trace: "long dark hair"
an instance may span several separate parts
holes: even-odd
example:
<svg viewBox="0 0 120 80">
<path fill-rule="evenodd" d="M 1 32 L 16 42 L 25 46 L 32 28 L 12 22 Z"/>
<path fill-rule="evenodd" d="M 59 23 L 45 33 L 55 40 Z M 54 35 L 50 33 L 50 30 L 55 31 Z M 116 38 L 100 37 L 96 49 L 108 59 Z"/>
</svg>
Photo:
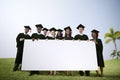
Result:
<svg viewBox="0 0 120 80">
<path fill-rule="evenodd" d="M 72 37 L 72 30 L 69 35 L 69 37 Z M 65 37 L 67 37 L 66 31 L 65 33 Z"/>
<path fill-rule="evenodd" d="M 60 36 L 58 36 L 58 34 L 55 36 L 57 37 L 62 37 L 63 35 L 64 34 L 60 33 Z"/>
<path fill-rule="evenodd" d="M 96 34 L 96 40 L 98 37 L 98 33 L 93 32 Z M 94 37 L 93 34 L 92 32 L 92 37 Z"/>
</svg>

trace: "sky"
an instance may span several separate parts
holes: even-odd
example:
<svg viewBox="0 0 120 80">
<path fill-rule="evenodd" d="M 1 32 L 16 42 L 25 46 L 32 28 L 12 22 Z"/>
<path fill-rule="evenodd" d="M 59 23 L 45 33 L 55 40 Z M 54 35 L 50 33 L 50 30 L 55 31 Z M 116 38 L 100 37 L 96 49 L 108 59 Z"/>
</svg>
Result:
<svg viewBox="0 0 120 80">
<path fill-rule="evenodd" d="M 49 28 L 54 27 L 58 29 L 59 28 L 64 29 L 64 27 L 71 26 L 72 30 L 73 36 L 77 34 L 78 34 L 78 30 L 76 28 L 79 24 L 83 24 L 85 27 L 84 33 L 85 35 L 86 33 L 91 40 L 91 31 L 92 29 L 96 29 L 100 31 L 99 36 L 100 40 L 101 38 L 104 46 L 104 52 L 103 50 L 104 58 L 105 59 L 111 59 L 110 54 L 114 48 L 114 46 L 112 42 L 108 44 L 105 44 L 104 34 L 107 32 L 109 32 L 110 27 L 113 27 L 115 31 L 120 31 L 120 0 L 0 0 L 0 45 L 0 58 L 9 58 L 13 57 L 13 59 L 16 55 L 16 38 L 19 33 L 24 32 L 24 27 L 25 25 L 29 25 L 32 29 L 32 32 L 29 34 L 36 32 L 35 24 L 42 24 L 44 27 Z M 118 51 L 120 48 L 118 45 L 120 45 L 120 40 L 117 40 Z"/>
</svg>

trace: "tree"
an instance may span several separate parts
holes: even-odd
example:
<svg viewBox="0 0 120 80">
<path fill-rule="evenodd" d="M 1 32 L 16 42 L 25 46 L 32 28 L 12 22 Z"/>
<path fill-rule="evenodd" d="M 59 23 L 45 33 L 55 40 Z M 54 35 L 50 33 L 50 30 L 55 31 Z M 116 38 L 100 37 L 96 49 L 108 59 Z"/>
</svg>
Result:
<svg viewBox="0 0 120 80">
<path fill-rule="evenodd" d="M 113 49 L 113 52 L 111 54 L 112 57 L 116 57 L 118 59 L 120 56 L 120 51 L 117 50 L 117 46 L 116 41 L 118 38 L 120 41 L 120 31 L 116 31 L 116 33 L 113 28 L 110 28 L 110 29 L 109 33 L 105 33 L 104 38 L 107 40 L 105 42 L 106 44 L 112 41 L 114 45 L 115 49 L 114 51 Z"/>
</svg>

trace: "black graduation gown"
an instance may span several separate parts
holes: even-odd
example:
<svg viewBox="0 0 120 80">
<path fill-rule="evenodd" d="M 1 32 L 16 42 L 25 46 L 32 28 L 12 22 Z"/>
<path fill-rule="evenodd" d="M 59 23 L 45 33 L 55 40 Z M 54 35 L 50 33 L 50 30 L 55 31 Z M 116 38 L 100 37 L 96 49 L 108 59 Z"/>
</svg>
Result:
<svg viewBox="0 0 120 80">
<path fill-rule="evenodd" d="M 20 38 L 31 39 L 30 35 L 27 34 L 26 36 L 24 33 L 20 33 L 20 35 L 19 33 L 16 39 L 17 45 L 17 53 L 15 61 L 15 63 L 20 64 L 22 63 L 22 58 L 24 45 L 24 40 L 22 41 L 20 41 Z"/>
<path fill-rule="evenodd" d="M 65 40 L 73 40 L 73 37 L 64 37 Z"/>
<path fill-rule="evenodd" d="M 76 35 L 75 35 L 74 39 L 77 40 L 88 40 L 89 39 L 87 35 L 83 34 L 83 35 L 78 34 Z"/>
<path fill-rule="evenodd" d="M 64 38 L 61 36 L 57 36 L 56 39 L 62 40 Z"/>
<path fill-rule="evenodd" d="M 46 39 L 46 37 L 42 34 L 33 33 L 31 37 L 31 38 L 38 39 Z"/>
<path fill-rule="evenodd" d="M 51 40 L 55 40 L 57 38 L 55 38 L 48 36 L 47 39 Z"/>
<path fill-rule="evenodd" d="M 96 39 L 97 45 L 96 43 L 96 48 L 97 58 L 98 66 L 102 67 L 106 66 L 104 65 L 103 52 L 103 45 L 101 39 Z M 91 40 L 93 40 L 92 38 Z"/>
</svg>

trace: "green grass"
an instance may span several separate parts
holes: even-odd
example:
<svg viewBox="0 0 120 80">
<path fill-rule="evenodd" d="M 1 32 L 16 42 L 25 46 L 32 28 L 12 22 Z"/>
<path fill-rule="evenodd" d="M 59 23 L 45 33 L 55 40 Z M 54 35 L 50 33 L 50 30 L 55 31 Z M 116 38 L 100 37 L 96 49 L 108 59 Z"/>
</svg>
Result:
<svg viewBox="0 0 120 80">
<path fill-rule="evenodd" d="M 57 72 L 57 75 L 55 76 L 51 76 L 50 77 L 49 72 L 42 72 L 38 75 L 29 76 L 29 72 L 25 71 L 19 71 L 21 70 L 14 72 L 12 71 L 14 63 L 14 59 L 12 58 L 4 59 L 6 58 L 1 58 L 0 61 L 0 80 L 120 80 L 120 59 L 116 60 L 117 59 L 109 60 L 105 61 L 104 76 L 105 77 L 100 78 L 102 77 L 93 77 L 96 75 L 95 71 L 91 71 L 91 76 L 88 77 L 84 76 L 79 76 L 78 71 L 75 71 L 73 76 L 66 76 L 65 72 Z"/>
</svg>

